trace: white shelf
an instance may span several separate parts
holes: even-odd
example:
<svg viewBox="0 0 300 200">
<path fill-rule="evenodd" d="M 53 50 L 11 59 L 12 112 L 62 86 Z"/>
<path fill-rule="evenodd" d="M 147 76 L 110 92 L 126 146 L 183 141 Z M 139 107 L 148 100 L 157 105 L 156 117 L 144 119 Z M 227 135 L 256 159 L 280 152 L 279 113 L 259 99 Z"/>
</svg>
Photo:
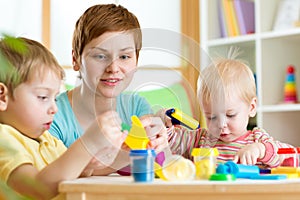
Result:
<svg viewBox="0 0 300 200">
<path fill-rule="evenodd" d="M 296 111 L 300 111 L 300 104 L 280 104 L 276 105 L 266 105 L 259 107 L 258 106 L 258 111 L 265 112 L 285 112 Z"/>
<path fill-rule="evenodd" d="M 233 37 L 223 38 L 216 39 L 210 40 L 207 42 L 207 46 L 211 47 L 215 46 L 224 45 L 229 45 L 239 43 L 255 41 L 256 37 L 256 35 L 252 34 L 248 34 L 250 35 L 245 35 Z"/>
<path fill-rule="evenodd" d="M 293 64 L 296 68 L 295 74 L 296 80 L 296 84 L 300 89 L 300 28 L 298 27 L 286 30 L 276 31 L 272 31 L 273 24 L 278 5 L 281 0 L 252 0 L 255 4 L 255 11 L 256 33 L 252 34 L 225 38 L 221 38 L 220 33 L 218 10 L 218 0 L 200 0 L 200 16 L 201 20 L 200 37 L 201 46 L 205 49 L 210 57 L 215 54 L 226 53 L 229 46 L 238 46 L 244 53 L 242 59 L 246 59 L 249 63 L 252 70 L 256 73 L 257 83 L 258 101 L 259 107 L 258 107 L 256 120 L 257 126 L 264 128 L 276 139 L 290 143 L 294 145 L 300 146 L 300 136 L 299 132 L 300 128 L 300 104 L 278 104 L 278 102 L 282 102 L 284 94 L 284 89 L 286 66 Z M 205 59 L 201 66 L 201 70 L 205 64 Z M 300 90 L 298 93 L 298 99 L 300 99 Z"/>
<path fill-rule="evenodd" d="M 265 32 L 260 34 L 261 38 L 261 39 L 265 39 L 280 38 L 284 38 L 294 36 L 299 37 L 300 32 L 300 28 L 294 28 L 292 29 L 285 30 L 279 31 L 273 31 Z"/>
</svg>

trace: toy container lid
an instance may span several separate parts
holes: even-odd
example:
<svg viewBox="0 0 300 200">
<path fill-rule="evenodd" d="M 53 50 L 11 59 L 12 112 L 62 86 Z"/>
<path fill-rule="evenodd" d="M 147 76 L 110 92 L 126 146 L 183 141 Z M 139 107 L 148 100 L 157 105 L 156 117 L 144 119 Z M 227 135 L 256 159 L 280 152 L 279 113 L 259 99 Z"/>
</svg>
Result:
<svg viewBox="0 0 300 200">
<path fill-rule="evenodd" d="M 191 155 L 194 156 L 218 156 L 219 154 L 218 149 L 216 148 L 193 148 Z"/>
<path fill-rule="evenodd" d="M 156 155 L 155 150 L 153 149 L 140 149 L 136 150 L 131 150 L 129 155 L 132 156 L 146 156 L 144 157 L 148 156 L 152 156 L 155 157 Z"/>
<path fill-rule="evenodd" d="M 217 174 L 212 174 L 209 179 L 209 180 L 214 181 L 232 181 L 236 180 L 236 179 L 235 175 L 231 174 L 221 174 L 215 173 Z"/>
<path fill-rule="evenodd" d="M 279 154 L 293 154 L 297 153 L 298 147 L 297 149 L 295 148 L 279 148 L 277 152 Z"/>
</svg>

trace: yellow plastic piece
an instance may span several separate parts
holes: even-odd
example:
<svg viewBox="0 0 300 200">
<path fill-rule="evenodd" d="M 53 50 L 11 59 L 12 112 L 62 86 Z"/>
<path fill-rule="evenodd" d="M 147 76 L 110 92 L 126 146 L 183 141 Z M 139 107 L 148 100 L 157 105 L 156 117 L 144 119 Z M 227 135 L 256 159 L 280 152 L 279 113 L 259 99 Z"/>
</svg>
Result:
<svg viewBox="0 0 300 200">
<path fill-rule="evenodd" d="M 299 175 L 296 173 L 292 174 L 286 174 L 288 179 L 294 179 L 299 178 Z"/>
<path fill-rule="evenodd" d="M 146 149 L 148 144 L 150 140 L 149 140 L 145 130 L 141 122 L 137 116 L 133 116 L 131 117 L 132 123 L 132 127 L 129 132 L 125 141 L 125 142 L 130 148 L 134 150 L 139 149 Z"/>
<path fill-rule="evenodd" d="M 199 126 L 199 122 L 193 118 L 179 110 L 180 109 L 174 108 L 175 112 L 174 112 L 170 115 L 173 117 L 184 124 L 185 124 L 189 127 L 193 129 L 197 129 Z"/>
<path fill-rule="evenodd" d="M 294 177 L 296 173 L 299 178 L 300 176 L 300 168 L 298 167 L 278 167 L 276 168 L 272 168 L 271 170 L 271 174 L 285 174 L 289 177 L 287 178 Z"/>
<path fill-rule="evenodd" d="M 159 178 L 163 180 L 167 180 L 164 175 L 162 171 L 162 167 L 156 162 L 154 162 L 154 169 L 155 173 Z"/>
</svg>

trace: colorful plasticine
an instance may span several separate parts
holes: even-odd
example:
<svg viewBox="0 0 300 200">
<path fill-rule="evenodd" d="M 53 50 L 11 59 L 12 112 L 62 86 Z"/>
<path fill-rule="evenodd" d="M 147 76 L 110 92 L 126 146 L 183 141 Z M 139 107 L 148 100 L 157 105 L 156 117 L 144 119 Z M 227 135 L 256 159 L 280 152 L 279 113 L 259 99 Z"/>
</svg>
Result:
<svg viewBox="0 0 300 200">
<path fill-rule="evenodd" d="M 237 164 L 231 161 L 229 161 L 223 164 L 219 164 L 217 168 L 216 169 L 216 173 L 225 174 L 233 174 L 237 177 L 235 178 L 250 178 L 250 177 L 255 175 L 259 175 L 259 167 L 254 165 L 247 165 Z"/>
<path fill-rule="evenodd" d="M 258 166 L 253 165 L 249 165 L 237 164 L 231 161 L 228 161 L 227 163 L 221 164 L 217 167 L 216 172 L 220 174 L 231 174 L 235 175 L 236 178 L 243 178 L 259 180 L 273 180 L 286 179 L 287 177 L 287 175 L 283 174 L 277 175 L 279 174 L 260 174 L 260 170 Z"/>
<path fill-rule="evenodd" d="M 257 180 L 278 180 L 287 179 L 287 175 L 285 174 L 278 174 L 280 175 L 272 174 L 265 174 L 261 175 L 254 175 L 250 177 L 250 179 Z"/>
</svg>

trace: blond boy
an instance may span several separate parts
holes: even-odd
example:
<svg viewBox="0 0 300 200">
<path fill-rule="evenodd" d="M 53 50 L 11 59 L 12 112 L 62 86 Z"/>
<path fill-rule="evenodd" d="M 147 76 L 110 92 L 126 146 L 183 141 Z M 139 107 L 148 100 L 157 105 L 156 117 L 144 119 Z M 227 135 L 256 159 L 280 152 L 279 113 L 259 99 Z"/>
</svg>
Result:
<svg viewBox="0 0 300 200">
<path fill-rule="evenodd" d="M 36 41 L 24 38 L 13 39 L 3 38 L 0 42 L 1 63 L 3 64 L 0 69 L 0 142 L 6 145 L 0 145 L 0 179 L 22 196 L 30 197 L 34 199 L 49 199 L 55 197 L 58 193 L 58 185 L 60 181 L 72 179 L 79 177 L 95 154 L 101 151 L 104 155 L 108 149 L 112 160 L 115 158 L 114 151 L 120 147 L 124 140 L 124 137 L 121 131 L 121 122 L 116 112 L 110 111 L 98 116 L 82 137 L 67 149 L 62 142 L 51 135 L 48 131 L 53 120 L 54 115 L 57 111 L 56 100 L 56 96 L 59 94 L 64 72 L 50 52 L 42 45 Z"/>
</svg>

